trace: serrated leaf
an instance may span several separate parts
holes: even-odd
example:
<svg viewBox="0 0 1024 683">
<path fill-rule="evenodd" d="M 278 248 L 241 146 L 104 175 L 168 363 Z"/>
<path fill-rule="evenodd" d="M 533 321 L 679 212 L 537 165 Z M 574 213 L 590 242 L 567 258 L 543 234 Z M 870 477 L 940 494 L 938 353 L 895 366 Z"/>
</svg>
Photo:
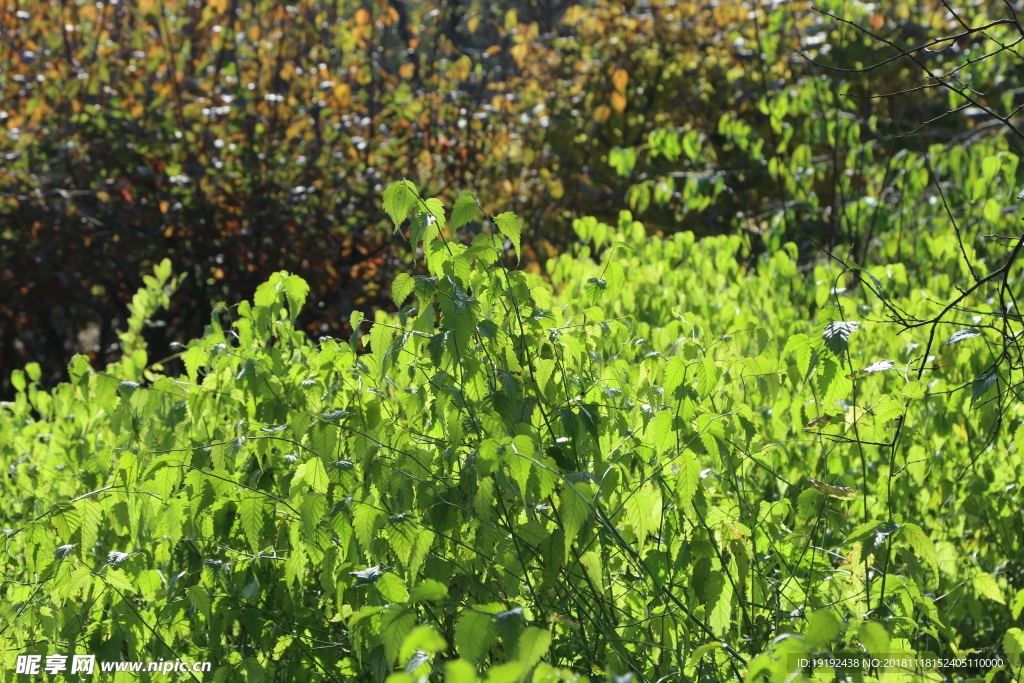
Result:
<svg viewBox="0 0 1024 683">
<path fill-rule="evenodd" d="M 459 618 L 455 630 L 455 642 L 457 651 L 461 657 L 473 662 L 479 662 L 489 649 L 496 636 L 492 615 L 480 612 L 470 608 L 465 610 Z"/>
<path fill-rule="evenodd" d="M 954 333 L 944 345 L 949 346 L 970 338 L 981 336 L 981 332 L 972 328 L 964 328 Z"/>
<path fill-rule="evenodd" d="M 551 633 L 547 630 L 531 626 L 523 630 L 519 637 L 517 652 L 517 659 L 523 664 L 523 673 L 538 663 L 547 652 L 551 644 Z"/>
<path fill-rule="evenodd" d="M 505 212 L 494 217 L 494 221 L 500 232 L 511 241 L 515 249 L 517 257 L 517 262 L 521 258 L 520 249 L 521 232 L 522 230 L 518 216 L 512 212 Z"/>
<path fill-rule="evenodd" d="M 435 218 L 436 224 L 439 228 L 443 228 L 446 222 L 445 209 L 444 205 L 441 199 L 437 198 L 431 198 L 424 201 L 428 213 Z"/>
<path fill-rule="evenodd" d="M 982 596 L 1004 605 L 1006 604 L 1004 595 L 996 580 L 989 573 L 979 573 L 973 579 L 972 583 L 975 591 Z"/>
<path fill-rule="evenodd" d="M 395 573 L 387 572 L 380 576 L 375 584 L 376 588 L 386 602 L 391 603 L 403 603 L 409 601 L 409 593 L 403 581 Z"/>
<path fill-rule="evenodd" d="M 389 186 L 383 193 L 383 208 L 391 218 L 397 230 L 411 211 L 417 206 L 417 190 L 411 181 L 403 180 Z"/>
<path fill-rule="evenodd" d="M 688 450 L 679 458 L 675 486 L 676 500 L 681 509 L 686 510 L 690 507 L 700 482 L 700 464 Z"/>
<path fill-rule="evenodd" d="M 409 602 L 432 601 L 439 601 L 444 599 L 448 593 L 448 588 L 440 582 L 433 579 L 423 579 L 412 591 L 409 598 Z"/>
<path fill-rule="evenodd" d="M 696 363 L 695 374 L 697 381 L 697 391 L 701 397 L 709 396 L 717 384 L 718 379 L 715 364 L 711 359 L 705 358 L 701 361 Z"/>
<path fill-rule="evenodd" d="M 265 521 L 264 508 L 265 500 L 257 495 L 241 499 L 238 507 L 241 526 L 253 552 L 259 551 L 263 526 Z"/>
<path fill-rule="evenodd" d="M 733 589 L 731 583 L 721 571 L 712 571 L 707 589 L 708 601 L 707 607 L 708 623 L 713 633 L 718 637 L 722 637 L 728 633 L 731 623 Z"/>
<path fill-rule="evenodd" d="M 665 365 L 664 374 L 664 380 L 663 384 L 665 396 L 669 396 L 673 394 L 676 388 L 685 381 L 686 369 L 686 360 L 681 356 L 672 356 Z"/>
<path fill-rule="evenodd" d="M 995 372 L 990 372 L 976 378 L 972 383 L 971 388 L 971 402 L 972 404 L 985 395 L 995 382 L 998 376 Z"/>
<path fill-rule="evenodd" d="M 860 323 L 856 321 L 831 321 L 825 327 L 822 335 L 826 348 L 834 355 L 838 357 L 845 353 L 848 348 L 848 341 L 851 334 L 859 328 Z"/>
<path fill-rule="evenodd" d="M 570 549 L 579 531 L 583 526 L 590 512 L 591 504 L 585 497 L 593 495 L 591 486 L 584 483 L 578 483 L 573 485 L 575 489 L 567 485 L 561 492 L 558 509 L 565 537 L 566 562 L 570 556 Z"/>
<path fill-rule="evenodd" d="M 415 285 L 413 278 L 406 273 L 401 273 L 394 280 L 392 286 L 392 299 L 397 307 L 401 308 L 404 303 L 414 289 Z"/>
<path fill-rule="evenodd" d="M 890 395 L 884 395 L 879 400 L 871 409 L 877 425 L 893 419 L 903 414 L 904 408 L 900 402 L 895 399 Z"/>
<path fill-rule="evenodd" d="M 380 620 L 380 629 L 379 636 L 384 645 L 386 660 L 389 666 L 394 666 L 400 653 L 402 643 L 410 631 L 414 628 L 416 621 L 416 613 L 406 608 L 397 609 L 391 608 L 382 613 Z"/>
<path fill-rule="evenodd" d="M 605 270 L 604 279 L 607 285 L 607 292 L 610 297 L 618 297 L 622 285 L 625 281 L 625 274 L 622 265 L 618 262 L 611 262 Z"/>
<path fill-rule="evenodd" d="M 477 205 L 475 195 L 468 191 L 462 190 L 453 207 L 450 224 L 451 229 L 455 230 L 472 221 L 479 209 Z"/>
<path fill-rule="evenodd" d="M 192 606 L 199 612 L 208 615 L 212 607 L 212 601 L 206 588 L 199 585 L 194 585 L 186 589 L 186 593 Z"/>
<path fill-rule="evenodd" d="M 112 586 L 123 592 L 131 593 L 135 593 L 135 588 L 132 584 L 127 574 L 122 569 L 112 569 L 103 575 L 105 581 Z"/>
<path fill-rule="evenodd" d="M 920 526 L 912 523 L 905 523 L 901 530 L 902 535 L 906 536 L 908 542 L 918 557 L 932 568 L 938 581 L 939 572 L 938 559 L 937 552 L 933 542 Z"/>
<path fill-rule="evenodd" d="M 425 249 L 439 234 L 439 227 L 437 219 L 431 214 L 423 212 L 419 212 L 414 215 L 410 225 L 410 235 L 409 239 L 412 246 L 415 247 L 422 244 Z"/>
<path fill-rule="evenodd" d="M 1021 628 L 1015 627 L 1010 627 L 1005 634 L 1002 641 L 1003 651 L 1012 666 L 1018 669 L 1024 662 L 1024 632 Z"/>
<path fill-rule="evenodd" d="M 377 522 L 384 514 L 369 505 L 362 504 L 355 507 L 353 515 L 353 528 L 356 534 L 356 538 L 364 549 L 369 550 L 377 528 Z"/>
</svg>

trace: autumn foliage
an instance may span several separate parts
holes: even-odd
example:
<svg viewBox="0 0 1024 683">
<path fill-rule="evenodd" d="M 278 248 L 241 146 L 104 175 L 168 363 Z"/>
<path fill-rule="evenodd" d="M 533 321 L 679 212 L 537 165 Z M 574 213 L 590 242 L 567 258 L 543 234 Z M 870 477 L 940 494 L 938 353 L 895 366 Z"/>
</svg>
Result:
<svg viewBox="0 0 1024 683">
<path fill-rule="evenodd" d="M 27 361 L 40 361 L 49 380 L 60 377 L 72 353 L 82 351 L 104 361 L 118 356 L 116 333 L 142 272 L 167 256 L 186 278 L 161 327 L 147 330 L 154 349 L 201 333 L 217 300 L 231 304 L 281 268 L 301 274 L 311 285 L 311 305 L 297 323 L 313 336 L 347 333 L 344 322 L 355 306 L 388 306 L 386 287 L 399 263 L 412 263 L 406 242 L 381 222 L 380 188 L 395 179 L 410 178 L 428 195 L 453 200 L 463 189 L 482 190 L 492 214 L 512 209 L 522 216 L 542 249 L 524 254 L 530 269 L 574 240 L 571 220 L 588 214 L 611 223 L 628 201 L 651 232 L 730 232 L 735 211 L 765 204 L 776 182 L 754 167 L 716 188 L 716 180 L 695 181 L 710 200 L 690 209 L 629 194 L 631 186 L 662 173 L 703 174 L 706 158 L 640 159 L 623 174 L 622 150 L 645 146 L 653 130 L 672 129 L 716 143 L 721 117 L 740 117 L 769 134 L 769 118 L 756 109 L 759 96 L 818 73 L 794 51 L 812 28 L 831 40 L 835 33 L 802 1 L 774 13 L 756 3 L 653 0 L 643 6 L 603 0 L 585 7 L 564 1 L 493 3 L 305 1 L 287 5 L 266 0 L 190 0 L 52 3 L 30 0 L 0 11 L 1 154 L 0 185 L 0 378 Z M 870 18 L 911 31 L 928 8 L 894 8 L 891 17 Z M 713 163 L 725 167 L 755 163 L 726 143 Z M 875 54 L 867 43 L 845 50 L 847 60 Z M 868 103 L 861 114 L 890 113 L 886 103 Z"/>
</svg>

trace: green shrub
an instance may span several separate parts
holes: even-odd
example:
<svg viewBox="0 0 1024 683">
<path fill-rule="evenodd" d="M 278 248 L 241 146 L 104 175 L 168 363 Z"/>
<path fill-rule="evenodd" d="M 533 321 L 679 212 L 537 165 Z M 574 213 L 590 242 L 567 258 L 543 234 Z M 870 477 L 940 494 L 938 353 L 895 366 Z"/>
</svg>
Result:
<svg viewBox="0 0 1024 683">
<path fill-rule="evenodd" d="M 219 317 L 181 352 L 187 373 L 177 377 L 150 372 L 134 357 L 95 371 L 81 355 L 70 366 L 71 381 L 47 393 L 38 387 L 38 369 L 14 376 L 16 400 L 0 407 L 0 463 L 6 472 L 0 516 L 8 565 L 0 603 L 6 681 L 18 655 L 72 650 L 106 660 L 211 660 L 216 680 L 475 680 L 568 680 L 626 675 L 649 682 L 671 677 L 729 680 L 762 673 L 786 679 L 796 656 L 840 650 L 905 656 L 1020 653 L 1021 539 L 1022 422 L 1017 404 L 985 444 L 980 437 L 997 416 L 985 387 L 957 390 L 986 366 L 989 328 L 951 336 L 926 383 L 911 371 L 920 347 L 881 319 L 888 304 L 919 314 L 952 288 L 945 272 L 960 259 L 953 234 L 936 235 L 936 272 L 911 280 L 899 262 L 868 270 L 887 298 L 873 295 L 850 275 L 824 265 L 800 274 L 794 244 L 762 258 L 755 277 L 734 256 L 751 248 L 740 235 L 696 240 L 691 232 L 653 240 L 626 211 L 616 226 L 580 220 L 578 252 L 548 262 L 551 281 L 506 267 L 506 247 L 522 251 L 522 225 L 512 212 L 482 217 L 475 196 L 462 193 L 450 211 L 405 180 L 386 189 L 382 205 L 423 249 L 427 275 L 399 275 L 391 287 L 398 314 L 352 315 L 353 337 L 312 342 L 295 325 L 311 287 L 297 276 L 278 272 L 235 309 L 228 329 Z M 444 238 L 442 228 L 466 235 L 468 244 Z M 941 674 L 967 676 L 964 666 Z"/>
</svg>

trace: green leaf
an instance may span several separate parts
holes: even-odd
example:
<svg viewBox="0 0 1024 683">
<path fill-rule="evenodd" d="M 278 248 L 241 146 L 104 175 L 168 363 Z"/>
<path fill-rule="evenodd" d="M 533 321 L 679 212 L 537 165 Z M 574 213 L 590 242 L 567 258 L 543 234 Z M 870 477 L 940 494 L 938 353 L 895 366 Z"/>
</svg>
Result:
<svg viewBox="0 0 1024 683">
<path fill-rule="evenodd" d="M 939 581 L 939 569 L 937 552 L 933 542 L 920 526 L 912 523 L 905 523 L 902 527 L 901 531 L 918 557 L 930 566 L 936 575 L 936 581 Z"/>
<path fill-rule="evenodd" d="M 389 603 L 403 603 L 409 601 L 409 593 L 403 581 L 394 573 L 388 572 L 380 576 L 375 585 L 384 600 Z"/>
<path fill-rule="evenodd" d="M 698 394 L 702 397 L 710 396 L 718 381 L 717 372 L 714 362 L 710 359 L 705 357 L 702 361 L 696 364 L 695 370 L 695 374 L 697 381 L 697 388 Z"/>
<path fill-rule="evenodd" d="M 1004 635 L 1002 643 L 1004 653 L 1014 668 L 1020 668 L 1024 662 L 1024 632 L 1021 628 L 1015 627 L 1010 627 Z"/>
<path fill-rule="evenodd" d="M 890 651 L 890 637 L 885 627 L 882 623 L 873 621 L 862 623 L 859 628 L 859 638 L 861 643 L 872 656 L 880 656 Z"/>
<path fill-rule="evenodd" d="M 412 292 L 416 282 L 406 273 L 401 273 L 394 280 L 392 286 L 392 298 L 397 307 L 401 308 L 405 301 Z"/>
<path fill-rule="evenodd" d="M 695 494 L 700 484 L 700 465 L 691 452 L 687 450 L 681 456 L 678 461 L 678 472 L 676 476 L 675 486 L 676 500 L 681 509 L 688 510 L 691 506 Z"/>
<path fill-rule="evenodd" d="M 494 641 L 496 635 L 492 615 L 480 612 L 470 608 L 464 611 L 458 620 L 455 631 L 455 637 L 456 649 L 461 657 L 473 662 L 479 662 L 486 653 Z"/>
<path fill-rule="evenodd" d="M 448 593 L 448 589 L 445 585 L 438 581 L 433 579 L 424 579 L 414 588 L 409 598 L 409 602 L 434 601 L 439 601 L 444 599 Z"/>
<path fill-rule="evenodd" d="M 251 496 L 242 499 L 239 504 L 239 515 L 242 528 L 252 550 L 258 552 L 261 546 L 262 532 L 265 519 L 264 507 L 265 499 L 260 496 Z"/>
<path fill-rule="evenodd" d="M 519 638 L 517 651 L 518 659 L 523 665 L 523 672 L 524 678 L 528 669 L 536 665 L 547 652 L 551 644 L 551 634 L 548 630 L 530 626 L 524 629 Z"/>
<path fill-rule="evenodd" d="M 209 615 L 212 606 L 212 601 L 206 587 L 195 585 L 186 589 L 186 593 L 192 606 L 199 612 Z"/>
<path fill-rule="evenodd" d="M 893 419 L 903 414 L 904 406 L 890 395 L 883 395 L 875 405 L 871 409 L 877 425 Z"/>
<path fill-rule="evenodd" d="M 392 607 L 381 614 L 380 621 L 380 629 L 379 636 L 384 645 L 385 657 L 389 667 L 394 666 L 398 659 L 403 641 L 416 624 L 416 613 L 407 608 L 398 608 Z"/>
<path fill-rule="evenodd" d="M 733 592 L 732 584 L 721 571 L 712 571 L 707 590 L 708 598 L 707 612 L 708 616 L 708 624 L 715 635 L 720 638 L 726 635 L 730 630 Z"/>
<path fill-rule="evenodd" d="M 783 356 L 792 354 L 797 363 L 801 376 L 806 377 L 808 373 L 812 354 L 812 350 L 809 337 L 805 334 L 800 333 L 789 337 L 783 351 Z"/>
<path fill-rule="evenodd" d="M 414 248 L 422 243 L 425 249 L 439 234 L 439 224 L 437 220 L 433 215 L 422 212 L 414 214 L 410 227 L 410 243 Z"/>
<path fill-rule="evenodd" d="M 321 458 L 311 458 L 308 464 L 306 472 L 305 481 L 312 491 L 322 494 L 327 493 L 330 480 Z"/>
<path fill-rule="evenodd" d="M 832 354 L 838 357 L 842 356 L 848 349 L 848 341 L 851 334 L 859 328 L 860 323 L 856 321 L 833 321 L 826 324 L 822 336 L 826 347 Z"/>
<path fill-rule="evenodd" d="M 441 199 L 437 198 L 430 198 L 425 201 L 427 212 L 435 218 L 436 225 L 440 228 L 443 228 L 446 222 L 445 209 L 444 205 Z"/>
<path fill-rule="evenodd" d="M 451 229 L 455 230 L 472 221 L 479 209 L 475 195 L 471 192 L 464 190 L 460 193 L 453 207 L 450 225 Z"/>
<path fill-rule="evenodd" d="M 1006 604 L 1005 598 L 1001 589 L 995 579 L 989 573 L 979 573 L 973 579 L 972 583 L 975 590 L 978 594 L 982 596 L 1004 605 Z"/>
<path fill-rule="evenodd" d="M 588 498 L 593 496 L 592 487 L 584 483 L 578 483 L 573 485 L 575 489 L 567 484 L 560 494 L 559 507 L 559 514 L 564 531 L 566 556 L 566 563 L 570 557 L 570 549 L 579 531 L 583 526 L 590 512 L 591 506 Z"/>
<path fill-rule="evenodd" d="M 353 527 L 356 537 L 363 549 L 369 551 L 376 532 L 378 521 L 383 517 L 383 513 L 371 506 L 366 504 L 360 504 L 355 507 L 353 515 Z"/>
<path fill-rule="evenodd" d="M 618 262 L 613 262 L 607 265 L 605 272 L 604 279 L 607 285 L 607 292 L 610 297 L 617 297 L 625 280 L 625 273 L 622 265 Z"/>
<path fill-rule="evenodd" d="M 505 212 L 494 217 L 494 221 L 500 232 L 511 241 L 515 249 L 517 257 L 517 262 L 521 257 L 520 251 L 521 225 L 518 216 L 512 212 Z"/>
<path fill-rule="evenodd" d="M 383 207 L 394 223 L 396 229 L 400 227 L 410 211 L 414 209 L 418 203 L 417 199 L 418 193 L 414 184 L 406 179 L 390 185 L 383 193 Z"/>
<path fill-rule="evenodd" d="M 449 661 L 445 663 L 445 683 L 477 683 L 476 669 L 472 662 L 462 659 L 458 659 Z"/>
<path fill-rule="evenodd" d="M 972 405 L 986 394 L 995 382 L 998 376 L 995 372 L 988 372 L 978 377 L 972 382 L 971 391 L 971 401 Z"/>
</svg>

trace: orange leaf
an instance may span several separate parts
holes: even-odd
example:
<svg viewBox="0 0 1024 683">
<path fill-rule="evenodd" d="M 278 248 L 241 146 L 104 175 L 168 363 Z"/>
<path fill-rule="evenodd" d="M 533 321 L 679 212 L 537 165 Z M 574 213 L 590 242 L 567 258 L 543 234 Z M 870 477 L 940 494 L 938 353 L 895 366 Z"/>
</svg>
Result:
<svg viewBox="0 0 1024 683">
<path fill-rule="evenodd" d="M 871 28 L 876 31 L 880 30 L 884 25 L 884 17 L 880 14 L 876 14 L 878 13 L 872 15 L 869 21 Z"/>
<path fill-rule="evenodd" d="M 627 103 L 627 98 L 619 92 L 614 92 L 611 96 L 611 105 L 617 112 L 621 113 L 625 110 Z"/>
<path fill-rule="evenodd" d="M 501 51 L 502 47 L 497 45 L 493 45 L 485 50 L 484 54 L 489 57 Z"/>
<path fill-rule="evenodd" d="M 415 69 L 415 65 L 411 63 L 403 64 L 399 69 L 399 74 L 401 78 L 407 80 L 412 78 Z"/>
<path fill-rule="evenodd" d="M 355 12 L 355 20 L 357 25 L 360 26 L 366 25 L 370 20 L 370 15 L 369 11 L 364 8 L 361 8 Z"/>
<path fill-rule="evenodd" d="M 628 73 L 623 69 L 616 69 L 613 74 L 612 81 L 615 89 L 621 93 L 625 92 L 629 79 Z"/>
<path fill-rule="evenodd" d="M 168 212 L 170 205 L 168 201 L 164 200 L 159 202 L 159 208 L 161 212 L 165 214 Z"/>
</svg>

